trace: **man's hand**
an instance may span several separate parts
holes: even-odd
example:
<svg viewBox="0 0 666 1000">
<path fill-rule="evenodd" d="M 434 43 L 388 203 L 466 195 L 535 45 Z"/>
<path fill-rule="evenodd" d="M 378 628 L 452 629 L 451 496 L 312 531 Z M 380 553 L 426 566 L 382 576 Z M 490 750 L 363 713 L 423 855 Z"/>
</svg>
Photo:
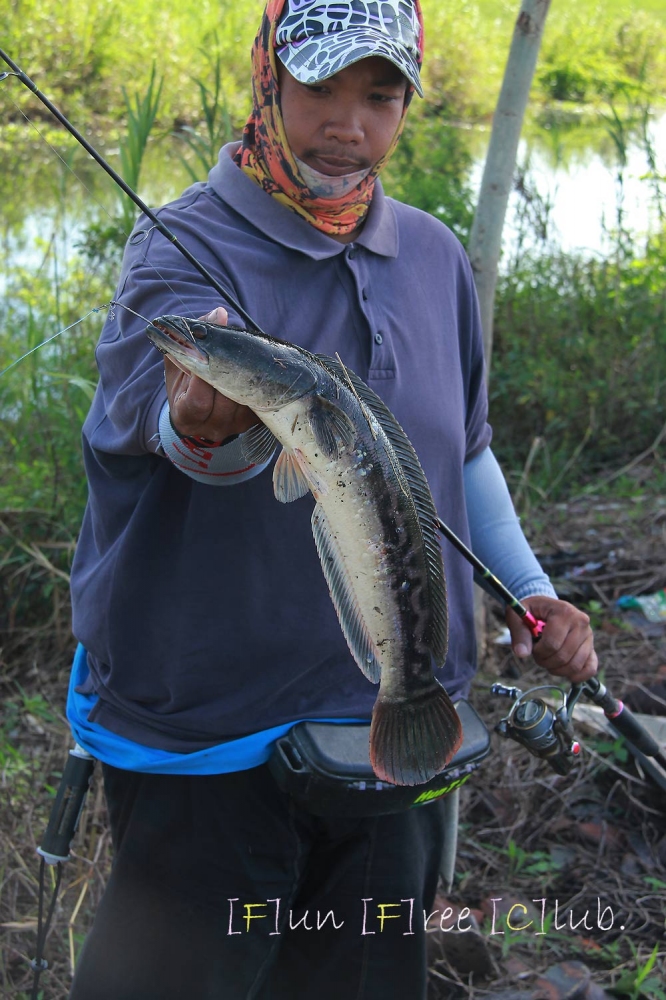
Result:
<svg viewBox="0 0 666 1000">
<path fill-rule="evenodd" d="M 198 377 L 184 372 L 165 356 L 164 360 L 166 385 L 172 424 L 180 436 L 202 437 L 210 441 L 218 442 L 247 430 L 259 421 L 252 410 L 229 399 Z M 224 307 L 219 307 L 200 319 L 222 326 L 227 326 L 228 315 Z"/>
<path fill-rule="evenodd" d="M 544 596 L 531 596 L 520 602 L 537 618 L 546 622 L 540 639 L 535 643 L 528 628 L 514 611 L 507 609 L 506 619 L 511 635 L 513 653 L 521 659 L 531 654 L 537 663 L 554 676 L 566 678 L 575 683 L 583 682 L 596 675 L 598 663 L 589 617 L 569 603 Z"/>
</svg>

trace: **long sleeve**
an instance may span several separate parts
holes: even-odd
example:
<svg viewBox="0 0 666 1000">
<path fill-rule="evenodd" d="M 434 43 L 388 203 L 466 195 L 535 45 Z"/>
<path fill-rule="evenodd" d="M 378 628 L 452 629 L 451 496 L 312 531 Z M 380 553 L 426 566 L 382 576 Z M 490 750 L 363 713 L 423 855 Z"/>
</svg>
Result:
<svg viewBox="0 0 666 1000">
<path fill-rule="evenodd" d="M 469 521 L 472 549 L 477 556 L 510 591 L 519 599 L 534 595 L 558 596 L 527 542 L 514 508 L 504 476 L 490 448 L 487 448 L 464 465 L 465 497 Z"/>
</svg>

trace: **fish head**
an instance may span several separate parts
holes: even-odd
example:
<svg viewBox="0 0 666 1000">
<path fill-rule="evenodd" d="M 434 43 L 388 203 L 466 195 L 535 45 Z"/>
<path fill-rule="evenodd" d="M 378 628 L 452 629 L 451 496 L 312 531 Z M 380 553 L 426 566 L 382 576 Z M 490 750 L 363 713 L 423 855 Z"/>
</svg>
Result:
<svg viewBox="0 0 666 1000">
<path fill-rule="evenodd" d="M 157 348 L 183 370 L 201 378 L 227 397 L 258 412 L 277 409 L 306 395 L 314 388 L 317 378 L 312 366 L 296 347 L 272 337 L 229 326 L 224 326 L 167 314 L 155 319 L 146 331 L 148 337 Z"/>
</svg>

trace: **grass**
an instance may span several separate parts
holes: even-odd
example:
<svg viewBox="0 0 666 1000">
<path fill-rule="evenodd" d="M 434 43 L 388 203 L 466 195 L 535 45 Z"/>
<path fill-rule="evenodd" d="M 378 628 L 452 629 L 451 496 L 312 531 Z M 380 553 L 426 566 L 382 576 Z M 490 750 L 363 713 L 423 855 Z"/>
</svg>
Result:
<svg viewBox="0 0 666 1000">
<path fill-rule="evenodd" d="M 607 0 L 603 3 L 582 4 L 576 0 L 553 0 L 549 18 L 553 16 L 569 16 L 580 14 L 581 8 L 594 9 L 602 9 L 607 16 L 628 18 L 639 12 L 648 13 L 666 25 L 666 11 L 662 0 L 642 0 L 632 3 L 621 0 Z M 476 5 L 485 21 L 498 23 L 500 27 L 510 27 L 515 19 L 519 4 L 505 0 L 476 0 Z"/>
<path fill-rule="evenodd" d="M 200 118 L 200 106 L 193 79 L 201 78 L 200 67 L 216 57 L 224 68 L 223 86 L 229 114 L 240 125 L 249 108 L 250 47 L 264 6 L 259 0 L 223 0 L 215 5 L 182 4 L 177 0 L 118 0 L 91 0 L 83 6 L 71 0 L 25 0 L 19 5 L 6 5 L 0 12 L 0 35 L 6 48 L 32 78 L 80 123 L 98 118 L 108 133 L 124 114 L 123 89 L 130 84 L 145 93 L 155 61 L 165 81 L 161 117 L 161 126 L 188 125 Z M 605 93 L 628 81 L 649 85 L 650 92 L 666 94 L 666 14 L 658 0 L 646 0 L 635 6 L 557 0 L 548 16 L 541 58 L 548 74 L 538 73 L 534 93 L 536 101 L 553 97 L 553 89 L 575 100 L 598 100 L 600 83 Z M 487 117 L 492 113 L 519 5 L 487 0 L 423 0 L 427 45 L 424 75 L 429 105 L 454 117 Z M 0 88 L 0 114 L 4 122 L 19 117 L 13 102 L 23 108 L 34 108 L 34 100 L 11 80 Z"/>
</svg>

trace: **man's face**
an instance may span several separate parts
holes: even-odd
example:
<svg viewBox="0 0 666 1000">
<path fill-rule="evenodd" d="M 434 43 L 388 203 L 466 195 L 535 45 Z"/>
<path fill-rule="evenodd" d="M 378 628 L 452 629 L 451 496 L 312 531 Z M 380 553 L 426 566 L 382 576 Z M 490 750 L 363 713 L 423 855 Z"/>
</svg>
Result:
<svg viewBox="0 0 666 1000">
<path fill-rule="evenodd" d="M 373 167 L 388 151 L 401 120 L 407 87 L 407 80 L 392 63 L 380 57 L 370 57 L 355 63 L 318 84 L 304 85 L 295 80 L 278 61 L 282 113 L 286 134 L 292 153 L 313 169 L 330 176 L 340 176 Z"/>
</svg>

